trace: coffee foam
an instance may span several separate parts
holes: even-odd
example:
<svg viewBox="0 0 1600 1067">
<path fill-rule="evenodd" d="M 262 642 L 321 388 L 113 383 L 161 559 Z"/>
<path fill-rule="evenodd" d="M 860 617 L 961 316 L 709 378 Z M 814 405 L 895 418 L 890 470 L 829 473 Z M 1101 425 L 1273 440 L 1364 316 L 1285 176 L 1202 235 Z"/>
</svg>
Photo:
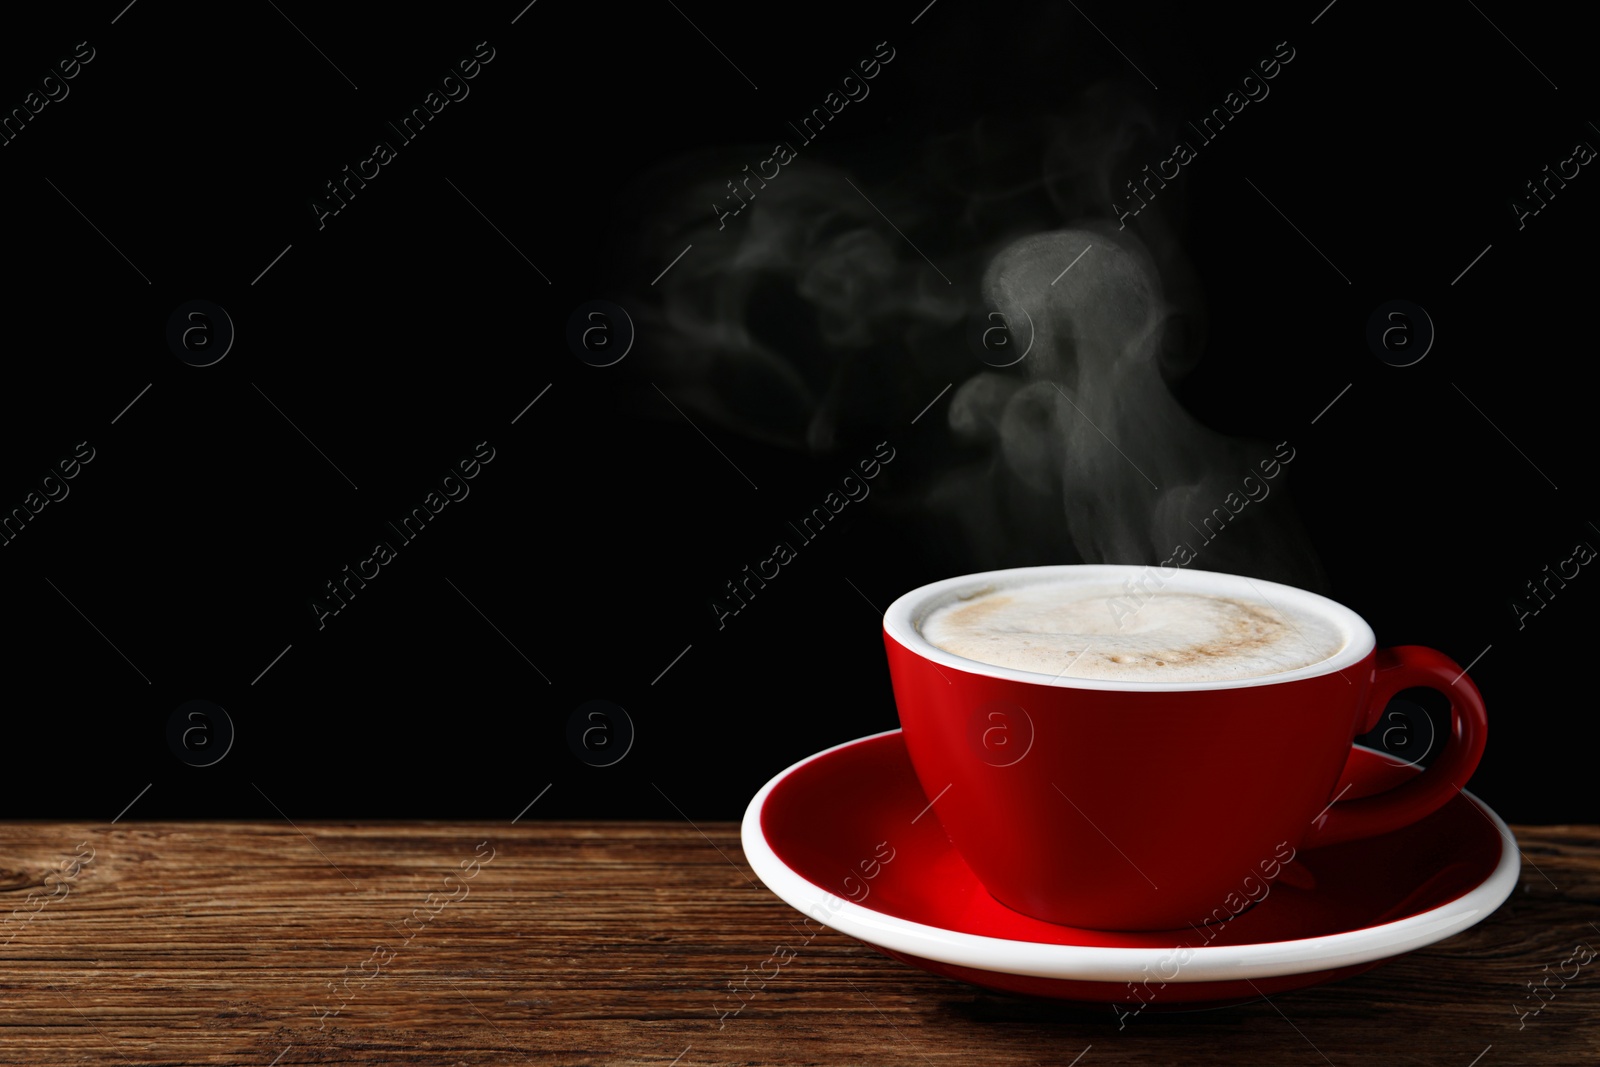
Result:
<svg viewBox="0 0 1600 1067">
<path fill-rule="evenodd" d="M 1237 596 L 1198 589 L 1163 589 L 1150 596 L 1131 596 L 1125 587 L 1104 582 L 1049 580 L 988 590 L 934 608 L 917 627 L 926 640 L 945 651 L 977 662 L 1060 677 L 1147 682 L 1227 681 L 1273 675 L 1322 662 L 1344 649 L 1348 638 L 1332 619 L 1283 602 L 1271 603 L 1242 589 Z"/>
</svg>

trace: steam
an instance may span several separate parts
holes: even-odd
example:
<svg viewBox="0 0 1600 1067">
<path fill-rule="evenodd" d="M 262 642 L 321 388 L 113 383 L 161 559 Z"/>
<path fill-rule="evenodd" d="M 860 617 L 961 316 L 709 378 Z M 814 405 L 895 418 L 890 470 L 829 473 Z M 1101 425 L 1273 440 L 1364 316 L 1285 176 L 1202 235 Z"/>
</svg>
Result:
<svg viewBox="0 0 1600 1067">
<path fill-rule="evenodd" d="M 656 231 L 640 244 L 640 256 L 658 256 L 662 247 L 694 247 L 641 302 L 640 331 L 657 342 L 663 357 L 651 371 L 679 402 L 727 429 L 767 443 L 824 455 L 839 447 L 841 426 L 867 427 L 882 416 L 884 403 L 910 403 L 921 394 L 920 374 L 905 361 L 906 348 L 957 325 L 970 298 L 943 278 L 906 243 L 839 169 L 803 158 L 787 165 L 736 218 L 720 224 L 708 205 L 727 193 L 721 175 L 735 172 L 749 151 L 704 154 L 647 179 L 648 187 L 674 190 L 664 203 L 644 208 L 656 217 Z M 924 224 L 927 208 L 888 192 L 873 199 L 903 227 Z M 688 186 L 673 181 L 686 171 L 700 176 Z"/>
<path fill-rule="evenodd" d="M 950 409 L 950 428 L 967 440 L 992 445 L 1002 462 L 985 473 L 1012 480 L 1010 501 L 991 491 L 987 506 L 1015 511 L 1024 530 L 1047 528 L 1053 511 L 1082 562 L 1151 563 L 1168 559 L 1181 544 L 1199 567 L 1319 585 L 1321 577 L 1286 511 L 1268 503 L 1282 469 L 1271 447 L 1230 439 L 1203 426 L 1178 403 L 1162 373 L 1163 351 L 1180 340 L 1172 335 L 1177 309 L 1167 302 L 1154 259 L 1129 231 L 1092 223 L 1078 228 L 1031 235 L 1007 245 L 989 264 L 981 284 L 985 300 L 1017 331 L 1032 326 L 1031 349 L 1009 376 L 986 371 L 969 377 L 956 391 Z M 970 477 L 944 489 L 945 499 L 975 492 Z M 1272 479 L 1263 475 L 1263 461 L 1277 471 Z"/>
<path fill-rule="evenodd" d="M 1187 544 L 1194 568 L 1236 572 L 1319 589 L 1325 582 L 1285 496 L 1286 476 L 1264 479 L 1262 463 L 1274 460 L 1274 444 L 1228 438 L 1199 423 L 1176 399 L 1171 386 L 1201 357 L 1203 320 L 1192 270 L 1174 237 L 1182 190 L 1176 183 L 1129 228 L 1119 230 L 1110 214 L 1118 177 L 1132 177 L 1149 149 L 1172 139 L 1143 110 L 1103 89 L 1091 89 L 1076 115 L 1001 125 L 986 123 L 924 144 L 922 158 L 898 180 L 845 171 L 809 154 L 789 164 L 724 225 L 709 209 L 754 149 L 705 154 L 646 177 L 640 263 L 658 262 L 688 243 L 695 247 L 639 301 L 641 328 L 660 354 L 650 372 L 681 405 L 722 428 L 776 445 L 824 455 L 903 427 L 950 382 L 944 439 L 920 444 L 929 478 L 918 499 L 930 523 L 960 536 L 959 563 L 967 569 L 1060 562 L 1160 563 Z M 971 345 L 971 323 L 1001 315 L 1022 359 L 1002 369 Z M 938 416 L 940 402 L 918 427 L 919 434 Z"/>
</svg>

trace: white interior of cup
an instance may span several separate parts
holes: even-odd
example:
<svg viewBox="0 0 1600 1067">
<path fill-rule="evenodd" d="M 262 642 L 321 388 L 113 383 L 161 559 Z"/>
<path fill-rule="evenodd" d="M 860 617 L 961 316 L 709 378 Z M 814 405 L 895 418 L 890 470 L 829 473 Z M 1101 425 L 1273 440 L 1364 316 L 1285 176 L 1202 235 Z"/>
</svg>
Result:
<svg viewBox="0 0 1600 1067">
<path fill-rule="evenodd" d="M 1262 579 L 1174 567 L 1118 565 L 1055 565 L 998 570 L 946 579 L 914 589 L 895 600 L 884 614 L 884 630 L 891 638 L 935 664 L 977 675 L 1060 687 L 1113 691 L 1199 691 L 1271 685 L 1338 672 L 1361 661 L 1376 645 L 1370 626 L 1356 612 L 1318 594 Z M 1297 611 L 1321 617 L 1337 628 L 1344 643 L 1332 656 L 1312 664 L 1290 670 L 1253 677 L 1199 681 L 1155 681 L 1058 676 L 984 663 L 950 653 L 926 640 L 918 627 L 931 611 L 955 601 L 1025 585 L 1065 579 L 1121 585 L 1132 578 L 1140 589 L 1222 596 L 1259 604 L 1280 613 Z"/>
</svg>

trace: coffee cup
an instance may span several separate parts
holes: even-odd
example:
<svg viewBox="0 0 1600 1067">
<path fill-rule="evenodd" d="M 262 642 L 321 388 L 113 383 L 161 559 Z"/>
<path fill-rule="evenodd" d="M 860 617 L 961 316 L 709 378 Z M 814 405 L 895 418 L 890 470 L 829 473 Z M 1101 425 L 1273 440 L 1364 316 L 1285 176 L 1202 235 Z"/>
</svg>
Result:
<svg viewBox="0 0 1600 1067">
<path fill-rule="evenodd" d="M 1372 629 L 1353 611 L 1318 594 L 1255 578 L 1176 568 L 1089 565 L 1017 568 L 951 578 L 911 590 L 888 607 L 883 626 L 893 691 L 910 759 L 933 811 L 956 849 L 991 895 L 1012 910 L 1053 923 L 1110 931 L 1183 929 L 1233 914 L 1221 905 L 1296 851 L 1397 831 L 1437 810 L 1464 785 L 1479 763 L 1487 733 L 1483 700 L 1471 679 L 1447 656 L 1419 645 L 1377 649 Z M 1393 790 L 1357 799 L 1336 792 L 1355 738 L 1376 727 L 1389 699 L 1411 687 L 1432 688 L 1450 701 L 1449 741 L 1427 768 Z"/>
</svg>

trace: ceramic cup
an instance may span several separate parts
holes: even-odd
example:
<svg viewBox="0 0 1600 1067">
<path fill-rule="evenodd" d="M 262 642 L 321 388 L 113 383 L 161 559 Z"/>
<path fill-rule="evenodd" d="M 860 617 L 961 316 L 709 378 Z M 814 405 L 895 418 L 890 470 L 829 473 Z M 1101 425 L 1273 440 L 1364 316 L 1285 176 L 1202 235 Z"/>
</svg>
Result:
<svg viewBox="0 0 1600 1067">
<path fill-rule="evenodd" d="M 884 615 L 884 636 L 895 699 L 913 769 L 953 845 L 989 893 L 1015 911 L 1054 923 L 1100 930 L 1173 930 L 1212 921 L 1290 850 L 1328 845 L 1400 829 L 1436 811 L 1466 783 L 1479 762 L 1487 734 L 1484 704 L 1476 686 L 1455 662 L 1420 645 L 1376 649 L 1373 631 L 1355 612 L 1319 595 L 1273 582 L 1173 567 L 1053 566 L 994 571 L 937 581 L 900 596 Z M 1335 628 L 1343 644 L 1319 663 L 1264 676 L 1201 682 L 1058 677 L 980 662 L 945 651 L 923 638 L 918 625 L 935 608 L 994 590 L 1060 578 L 1088 578 L 1155 592 L 1180 591 L 1231 597 L 1279 613 L 1310 613 Z M 1387 793 L 1345 800 L 1333 793 L 1356 737 L 1376 727 L 1389 699 L 1413 686 L 1435 689 L 1450 701 L 1449 739 L 1424 772 Z"/>
</svg>

